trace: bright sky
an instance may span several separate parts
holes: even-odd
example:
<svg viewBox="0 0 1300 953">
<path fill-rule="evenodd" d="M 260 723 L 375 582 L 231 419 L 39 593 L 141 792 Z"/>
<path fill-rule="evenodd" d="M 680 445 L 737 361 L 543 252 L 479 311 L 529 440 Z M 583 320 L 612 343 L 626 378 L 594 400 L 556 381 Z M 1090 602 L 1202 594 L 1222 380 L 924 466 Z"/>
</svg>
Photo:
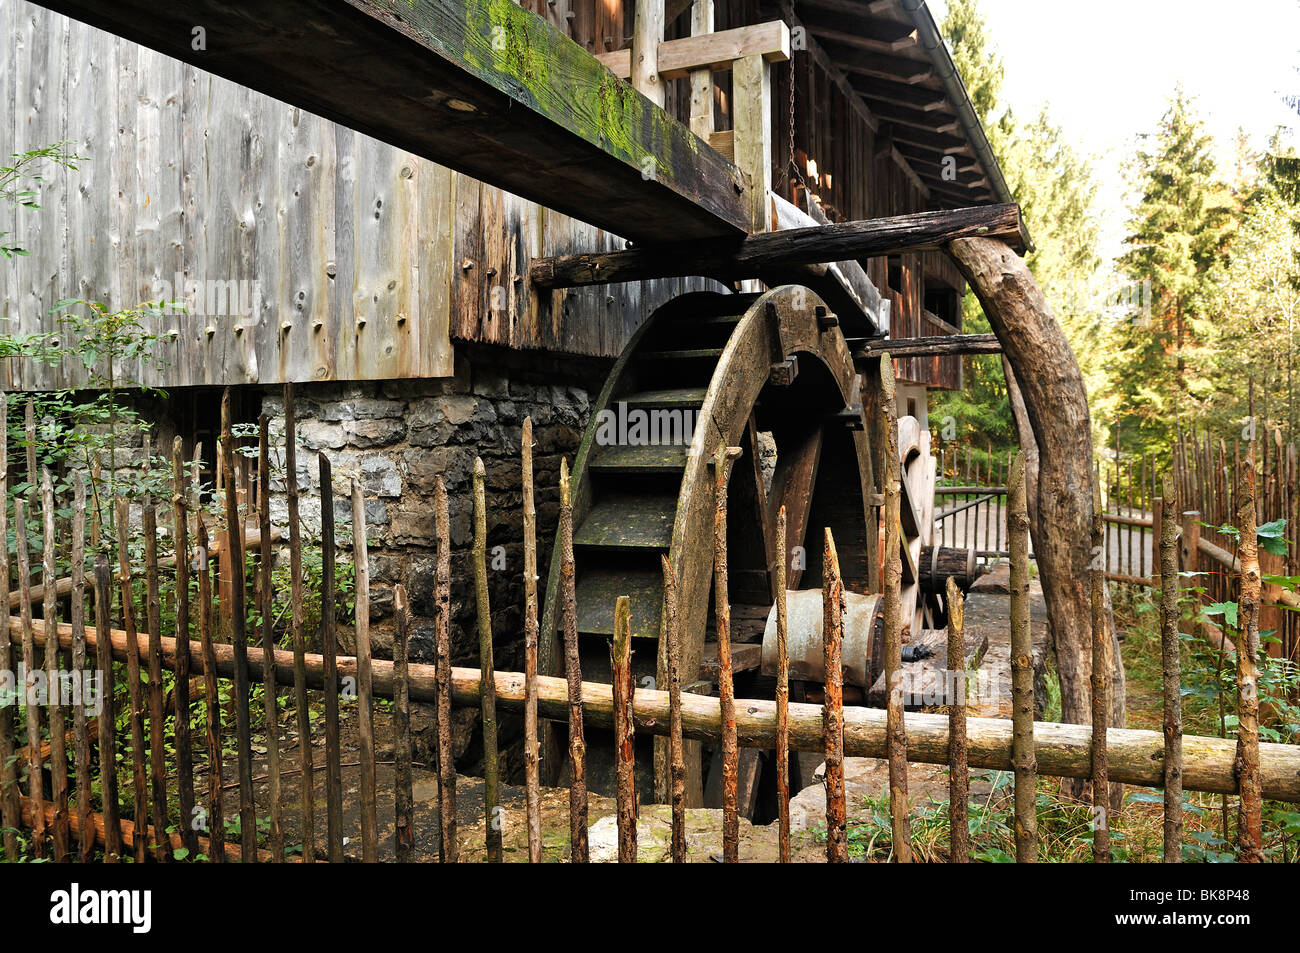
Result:
<svg viewBox="0 0 1300 953">
<path fill-rule="evenodd" d="M 1100 201 L 1104 214 L 1104 253 L 1117 254 L 1125 222 L 1122 162 L 1132 151 L 1138 133 L 1154 130 L 1178 82 L 1195 99 L 1201 116 L 1228 156 L 1238 128 L 1243 128 L 1260 148 L 1277 125 L 1300 127 L 1300 118 L 1283 100 L 1284 95 L 1300 95 L 1300 0 L 1259 0 L 1225 3 L 1220 0 L 1090 0 L 1086 4 L 1056 0 L 980 0 L 980 6 L 1005 64 L 1005 99 L 1020 116 L 1029 117 L 1045 102 L 1054 120 L 1084 153 L 1092 156 L 1101 181 Z M 928 0 L 934 17 L 942 22 L 945 0 Z"/>
</svg>

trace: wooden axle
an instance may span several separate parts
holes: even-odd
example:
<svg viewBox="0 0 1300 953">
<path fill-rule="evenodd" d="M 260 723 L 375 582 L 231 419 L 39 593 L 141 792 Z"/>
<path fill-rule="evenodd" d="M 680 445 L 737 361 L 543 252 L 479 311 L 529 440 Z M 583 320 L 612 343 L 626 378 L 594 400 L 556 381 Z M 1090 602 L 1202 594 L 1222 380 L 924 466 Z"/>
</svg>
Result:
<svg viewBox="0 0 1300 953">
<path fill-rule="evenodd" d="M 951 241 L 965 237 L 995 238 L 1018 244 L 1020 232 L 1020 212 L 1018 204 L 1003 204 L 952 210 L 924 212 L 884 218 L 789 229 L 753 235 L 740 239 L 706 239 L 604 253 L 583 254 L 533 259 L 529 270 L 533 285 L 545 287 L 570 287 L 668 277 L 705 276 L 734 279 L 758 277 L 773 269 L 881 257 L 901 252 L 941 248 Z"/>
<path fill-rule="evenodd" d="M 1039 775 L 1088 778 L 1091 770 L 1091 729 L 1084 725 L 1035 722 L 1032 733 Z M 1112 729 L 1108 732 L 1110 782 L 1158 787 L 1163 780 L 1163 738 L 1159 731 Z M 1235 794 L 1235 740 L 1188 735 L 1183 738 L 1184 790 Z M 1260 747 L 1260 777 L 1264 799 L 1300 802 L 1300 746 L 1262 743 Z M 1005 771 L 1011 767 L 1011 723 L 1004 719 L 974 718 L 968 720 L 969 765 Z M 886 712 L 878 709 L 852 707 L 844 711 L 845 756 L 885 758 Z M 948 716 L 911 712 L 907 716 L 909 762 L 944 765 L 948 760 Z M 747 699 L 736 704 L 737 738 L 742 747 L 770 749 L 776 745 L 776 702 Z M 721 719 L 718 698 L 682 693 L 681 721 L 684 738 L 717 741 Z M 814 752 L 824 751 L 821 705 L 789 704 L 790 749 Z M 662 736 L 669 732 L 669 693 L 638 688 L 634 694 L 634 719 L 639 730 Z M 583 717 L 592 725 L 613 727 L 613 701 L 611 685 L 582 682 Z M 567 683 L 564 678 L 538 676 L 539 715 L 563 723 L 569 714 Z M 453 666 L 450 673 L 452 701 L 461 706 L 477 705 L 480 697 L 480 670 Z M 498 702 L 505 709 L 522 710 L 525 699 L 524 673 L 497 672 L 493 678 Z M 409 698 L 426 704 L 434 700 L 435 665 L 409 665 Z M 373 691 L 377 697 L 392 698 L 394 689 L 393 666 L 388 660 L 373 661 Z M 280 685 L 293 683 L 294 653 L 278 649 L 274 653 L 275 679 Z M 234 651 L 231 645 L 213 645 L 218 675 L 227 679 L 234 675 Z M 318 690 L 324 686 L 324 661 L 321 655 L 305 656 L 308 687 Z M 250 681 L 263 680 L 262 649 L 247 647 Z M 127 657 L 127 634 L 111 629 L 112 653 L 117 660 Z M 176 641 L 163 637 L 161 648 L 165 667 L 175 666 Z M 357 676 L 357 660 L 353 657 L 338 657 L 338 676 Z M 16 644 L 22 641 L 22 620 L 9 617 L 9 638 Z M 57 630 L 61 646 L 72 646 L 71 625 L 60 623 Z M 43 646 L 47 626 L 33 619 L 34 641 Z M 98 645 L 96 628 L 86 627 L 87 652 Z M 148 637 L 139 635 L 139 652 L 148 651 Z M 200 644 L 191 642 L 191 654 L 199 658 Z"/>
</svg>

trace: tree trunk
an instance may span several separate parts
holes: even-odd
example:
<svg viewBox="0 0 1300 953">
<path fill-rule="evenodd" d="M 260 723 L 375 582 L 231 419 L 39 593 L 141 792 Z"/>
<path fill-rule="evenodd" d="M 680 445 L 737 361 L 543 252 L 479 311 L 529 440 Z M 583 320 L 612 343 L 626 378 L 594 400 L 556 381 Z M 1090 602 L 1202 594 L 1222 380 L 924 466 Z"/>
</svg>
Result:
<svg viewBox="0 0 1300 953">
<path fill-rule="evenodd" d="M 1003 348 L 1012 406 L 1026 459 L 1032 538 L 1052 631 L 1061 685 L 1063 721 L 1086 725 L 1091 719 L 1091 638 L 1089 578 L 1092 501 L 1092 458 L 1091 425 L 1084 380 L 1064 333 L 1023 260 L 1001 240 L 963 237 L 948 244 L 947 250 L 975 292 Z M 1114 725 L 1123 726 L 1124 680 L 1118 644 L 1114 648 Z M 1107 617 L 1114 645 L 1114 627 L 1107 605 Z"/>
</svg>

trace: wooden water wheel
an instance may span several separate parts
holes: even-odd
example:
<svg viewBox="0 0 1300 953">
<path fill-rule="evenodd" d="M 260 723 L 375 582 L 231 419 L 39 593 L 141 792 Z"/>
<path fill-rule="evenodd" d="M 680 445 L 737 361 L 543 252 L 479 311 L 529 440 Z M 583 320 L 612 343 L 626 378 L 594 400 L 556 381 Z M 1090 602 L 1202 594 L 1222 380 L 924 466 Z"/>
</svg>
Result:
<svg viewBox="0 0 1300 953">
<path fill-rule="evenodd" d="M 714 691 L 712 600 L 714 486 L 710 456 L 721 441 L 743 451 L 732 472 L 728 502 L 733 657 L 738 671 L 757 676 L 759 642 L 774 595 L 775 521 L 781 504 L 787 508 L 788 587 L 820 587 L 823 527 L 832 527 L 847 588 L 864 593 L 879 587 L 869 577 L 868 547 L 877 545 L 874 519 L 869 520 L 870 464 L 853 359 L 833 315 L 814 293 L 789 285 L 760 295 L 690 293 L 667 303 L 635 334 L 617 361 L 596 403 L 573 467 L 574 545 L 578 626 L 584 680 L 607 681 L 615 602 L 620 595 L 630 597 L 634 679 L 639 687 L 666 686 L 666 652 L 659 640 L 662 604 L 661 554 L 668 554 L 679 584 L 683 687 L 695 691 Z M 559 633 L 559 549 L 552 553 L 542 620 L 542 671 L 558 674 L 564 669 Z M 612 760 L 600 735 L 588 729 L 588 780 L 592 790 L 612 790 Z M 650 739 L 641 738 L 637 753 L 639 786 L 645 799 L 653 797 L 652 778 L 665 776 L 662 738 L 652 761 Z M 702 804 L 704 771 L 699 743 L 687 742 L 687 803 Z M 552 772 L 561 769 L 561 747 L 549 746 Z M 922 541 L 915 539 L 913 567 Z"/>
</svg>

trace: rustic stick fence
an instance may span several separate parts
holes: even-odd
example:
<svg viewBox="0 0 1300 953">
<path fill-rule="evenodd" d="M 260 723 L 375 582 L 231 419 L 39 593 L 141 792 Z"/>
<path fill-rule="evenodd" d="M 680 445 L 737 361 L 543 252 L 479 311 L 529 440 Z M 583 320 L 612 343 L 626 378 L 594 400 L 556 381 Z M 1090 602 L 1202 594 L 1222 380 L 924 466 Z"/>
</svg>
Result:
<svg viewBox="0 0 1300 953">
<path fill-rule="evenodd" d="M 561 468 L 561 615 L 567 662 L 565 678 L 541 676 L 529 650 L 524 673 L 494 671 L 485 567 L 483 466 L 474 467 L 474 567 L 481 653 L 478 670 L 450 665 L 450 538 L 447 494 L 440 480 L 435 487 L 435 665 L 409 662 L 410 605 L 405 588 L 397 590 L 393 660 L 372 658 L 366 608 L 368 567 L 363 494 L 351 484 L 352 556 L 357 587 L 356 656 L 339 655 L 334 612 L 335 508 L 330 460 L 319 455 L 322 565 L 319 653 L 308 652 L 296 468 L 288 470 L 290 595 L 287 650 L 278 648 L 270 579 L 275 537 L 269 518 L 270 437 L 267 418 L 258 421 L 257 474 L 241 463 L 226 401 L 214 511 L 197 505 L 199 489 L 177 446 L 172 452 L 172 554 L 162 553 L 154 499 L 115 500 L 111 527 L 92 519 L 93 572 L 86 565 L 83 479 L 73 475 L 74 505 L 66 536 L 50 473 L 38 475 L 29 454 L 28 493 L 14 497 L 15 567 L 0 556 L 0 599 L 17 579 L 17 609 L 0 638 L 0 670 L 10 673 L 18 649 L 23 667 L 0 709 L 0 792 L 6 857 L 18 856 L 20 834 L 39 857 L 167 862 L 182 859 L 282 861 L 319 859 L 310 704 L 323 702 L 326 831 L 323 857 L 344 860 L 344 830 L 340 696 L 355 700 L 360 750 L 359 830 L 362 859 L 378 860 L 375 700 L 393 700 L 395 857 L 409 860 L 416 840 L 409 709 L 427 703 L 435 713 L 439 860 L 455 863 L 461 851 L 450 727 L 453 707 L 479 707 L 485 726 L 484 846 L 489 861 L 503 858 L 495 725 L 498 709 L 524 712 L 525 752 L 536 756 L 539 718 L 570 723 L 570 859 L 588 860 L 584 725 L 615 729 L 619 859 L 636 859 L 635 732 L 669 736 L 674 861 L 686 859 L 683 744 L 686 737 L 720 745 L 733 766 L 739 747 L 775 749 L 783 770 L 792 751 L 819 752 L 827 761 L 827 860 L 847 860 L 842 758 L 884 757 L 890 764 L 890 825 L 895 860 L 911 860 L 906 764 L 948 764 L 953 770 L 952 822 L 964 832 L 967 767 L 1014 771 L 1017 859 L 1032 860 L 1037 849 L 1033 805 L 1037 777 L 1090 778 L 1098 794 L 1115 782 L 1241 795 L 1238 850 L 1244 860 L 1260 859 L 1260 800 L 1300 801 L 1300 746 L 1260 743 L 1249 702 L 1256 673 L 1239 661 L 1242 730 L 1236 739 L 1184 736 L 1177 713 L 1167 711 L 1163 732 L 1105 728 L 1107 704 L 1093 709 L 1098 727 L 1035 722 L 1023 663 L 1013 675 L 1015 719 L 970 718 L 960 703 L 944 714 L 904 713 L 901 690 L 891 689 L 885 711 L 843 704 L 844 603 L 834 538 L 826 531 L 823 563 L 825 704 L 790 703 L 784 650 L 776 700 L 736 700 L 681 692 L 675 579 L 666 561 L 664 630 L 670 677 L 667 691 L 635 688 L 628 663 L 628 611 L 620 599 L 612 654 L 613 684 L 583 682 L 579 673 L 567 466 Z M 1028 536 L 1021 463 L 1012 469 L 1008 535 L 1013 584 L 1013 658 L 1028 657 Z M 887 473 L 886 619 L 886 672 L 899 672 L 903 622 L 898 616 L 897 453 Z M 727 638 L 725 486 L 735 450 L 722 445 L 714 458 L 718 495 L 715 573 L 720 642 Z M 541 859 L 537 784 L 532 767 L 526 772 L 529 860 Z M 299 759 L 290 769 L 281 733 L 280 694 L 297 707 Z M 261 691 L 265 775 L 254 777 L 254 685 Z M 738 860 L 734 797 L 726 797 L 723 815 L 725 860 Z M 1248 451 L 1236 495 L 1242 512 L 1254 513 L 1254 468 Z M 961 600 L 950 586 L 949 646 L 959 654 L 962 643 Z M 293 388 L 286 388 L 285 462 L 292 462 L 295 432 Z M 536 587 L 526 585 L 525 648 L 535 646 Z M 1258 560 L 1243 546 L 1237 572 L 1260 592 Z M 104 693 L 93 720 L 76 692 L 98 683 Z M 283 798 L 285 779 L 296 774 L 302 791 L 295 805 Z M 781 811 L 780 857 L 790 859 L 789 820 Z M 720 684 L 730 686 L 729 654 L 719 649 Z M 1169 832 L 1177 826 L 1181 796 L 1166 805 Z M 952 841 L 953 860 L 970 856 L 965 834 Z M 521 466 L 531 485 L 531 441 L 525 440 Z M 1164 662 L 1176 702 L 1177 656 Z M 42 576 L 34 586 L 31 552 L 41 550 Z M 32 510 L 39 510 L 40 543 L 28 533 Z M 893 400 L 884 400 L 889 435 L 894 435 Z M 140 516 L 141 547 L 132 543 L 133 514 Z M 0 491 L 5 488 L 7 449 L 0 450 Z M 1104 655 L 1108 642 L 1094 632 L 1094 651 Z M 164 599 L 175 621 L 163 631 Z M 238 792 L 237 804 L 226 804 L 226 787 Z M 245 549 L 257 552 L 246 575 Z M 258 783 L 272 795 L 257 803 Z M 120 791 L 120 758 L 128 788 Z"/>
</svg>

